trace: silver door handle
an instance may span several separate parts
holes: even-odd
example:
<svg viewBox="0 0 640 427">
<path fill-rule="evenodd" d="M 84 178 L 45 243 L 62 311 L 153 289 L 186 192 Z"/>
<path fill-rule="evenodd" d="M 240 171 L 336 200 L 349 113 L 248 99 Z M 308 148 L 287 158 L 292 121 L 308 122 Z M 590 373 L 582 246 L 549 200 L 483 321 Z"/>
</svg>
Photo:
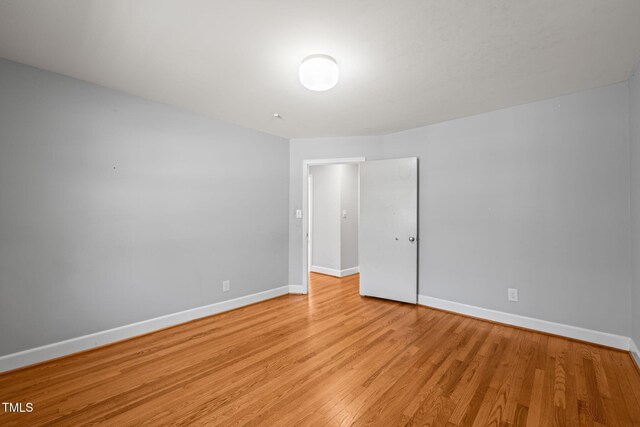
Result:
<svg viewBox="0 0 640 427">
<path fill-rule="evenodd" d="M 412 242 L 416 241 L 415 240 L 415 238 L 413 237 L 409 237 L 409 241 Z"/>
</svg>

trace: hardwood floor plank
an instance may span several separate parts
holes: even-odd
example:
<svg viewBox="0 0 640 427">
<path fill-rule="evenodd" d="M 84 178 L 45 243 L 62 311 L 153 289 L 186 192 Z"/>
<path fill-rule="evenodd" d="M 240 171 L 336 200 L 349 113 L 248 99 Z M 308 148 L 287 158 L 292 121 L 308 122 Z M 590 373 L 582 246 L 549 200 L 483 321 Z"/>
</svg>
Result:
<svg viewBox="0 0 640 427">
<path fill-rule="evenodd" d="M 103 422 L 110 425 L 301 425 L 320 426 L 375 425 L 490 426 L 549 425 L 640 425 L 640 376 L 628 353 L 423 307 L 359 296 L 357 275 L 341 278 L 311 274 L 309 295 L 288 295 L 74 355 L 0 375 L 0 399 L 4 402 L 33 402 L 33 413 L 0 413 L 0 425 L 83 425 Z"/>
</svg>

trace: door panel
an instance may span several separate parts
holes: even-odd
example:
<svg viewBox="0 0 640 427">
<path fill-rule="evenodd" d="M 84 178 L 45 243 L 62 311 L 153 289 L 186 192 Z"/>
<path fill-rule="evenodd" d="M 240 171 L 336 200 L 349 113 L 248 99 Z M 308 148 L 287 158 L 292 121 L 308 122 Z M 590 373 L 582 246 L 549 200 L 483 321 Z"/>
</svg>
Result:
<svg viewBox="0 0 640 427">
<path fill-rule="evenodd" d="M 387 160 L 367 161 L 361 164 L 360 245 L 360 293 L 364 295 L 417 304 L 418 220 L 418 158 L 404 158 Z"/>
</svg>

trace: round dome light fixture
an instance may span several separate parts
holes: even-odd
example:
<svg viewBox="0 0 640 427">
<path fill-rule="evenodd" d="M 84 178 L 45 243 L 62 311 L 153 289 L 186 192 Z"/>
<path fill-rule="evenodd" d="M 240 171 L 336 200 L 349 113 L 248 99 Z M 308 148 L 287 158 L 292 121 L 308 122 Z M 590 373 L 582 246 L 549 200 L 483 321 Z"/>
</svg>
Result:
<svg viewBox="0 0 640 427">
<path fill-rule="evenodd" d="M 322 54 L 315 54 L 307 57 L 303 60 L 299 68 L 299 78 L 302 85 L 308 89 L 315 91 L 325 91 L 331 89 L 337 84 L 339 77 L 339 69 L 335 59 L 330 56 Z"/>
</svg>

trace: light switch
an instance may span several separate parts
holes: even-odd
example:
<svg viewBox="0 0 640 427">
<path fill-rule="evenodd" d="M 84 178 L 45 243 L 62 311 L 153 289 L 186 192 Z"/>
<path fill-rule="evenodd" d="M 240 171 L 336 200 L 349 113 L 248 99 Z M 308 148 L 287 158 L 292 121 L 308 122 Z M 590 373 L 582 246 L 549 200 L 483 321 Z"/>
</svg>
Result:
<svg viewBox="0 0 640 427">
<path fill-rule="evenodd" d="M 346 219 L 347 217 L 347 210 L 343 210 L 342 213 L 342 217 Z"/>
<path fill-rule="evenodd" d="M 297 209 L 295 213 L 296 217 L 296 218 L 301 219 L 302 217 L 302 211 L 301 209 Z"/>
</svg>

